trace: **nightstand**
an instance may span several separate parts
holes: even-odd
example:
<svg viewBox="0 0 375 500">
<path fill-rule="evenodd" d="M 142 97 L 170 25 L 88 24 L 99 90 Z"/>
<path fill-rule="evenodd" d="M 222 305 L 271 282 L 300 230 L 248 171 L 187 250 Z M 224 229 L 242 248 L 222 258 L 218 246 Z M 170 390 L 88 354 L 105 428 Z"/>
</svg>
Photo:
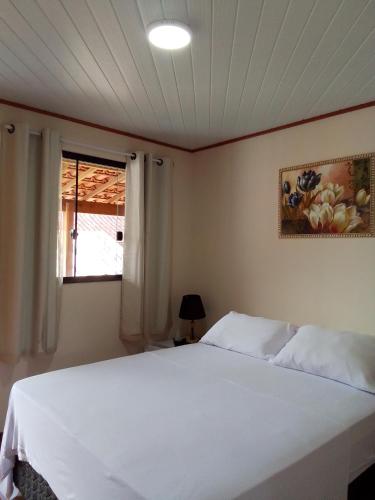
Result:
<svg viewBox="0 0 375 500">
<path fill-rule="evenodd" d="M 149 344 L 145 347 L 145 352 L 155 351 L 158 350 L 163 349 L 170 348 L 174 347 L 174 344 L 173 339 L 166 339 L 168 340 L 159 341 L 155 341 Z"/>
<path fill-rule="evenodd" d="M 186 339 L 186 344 L 191 344 L 198 343 L 200 340 L 200 338 L 196 337 L 192 338 L 188 336 Z"/>
</svg>

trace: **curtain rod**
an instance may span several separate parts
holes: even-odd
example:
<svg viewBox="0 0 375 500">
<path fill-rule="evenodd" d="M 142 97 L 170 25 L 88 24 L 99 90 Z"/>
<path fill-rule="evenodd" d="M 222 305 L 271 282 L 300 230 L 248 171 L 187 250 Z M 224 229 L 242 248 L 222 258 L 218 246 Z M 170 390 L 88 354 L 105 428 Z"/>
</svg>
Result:
<svg viewBox="0 0 375 500">
<path fill-rule="evenodd" d="M 85 144 L 69 140 L 66 140 L 62 138 L 61 141 L 62 144 L 73 146 L 82 147 L 102 152 L 112 154 L 118 154 L 122 156 L 128 157 L 133 160 L 137 159 L 136 158 L 136 153 L 132 152 L 125 152 L 117 150 L 113 150 Z"/>
<path fill-rule="evenodd" d="M 68 140 L 62 138 L 60 143 L 64 144 L 74 146 L 82 147 L 95 150 L 102 152 L 121 155 L 129 158 L 135 161 L 136 157 L 136 153 L 132 152 L 125 152 L 117 150 L 113 150 L 99 147 L 90 145 Z M 4 127 L 11 135 L 15 132 L 15 124 L 5 124 Z M 154 158 L 151 160 L 159 166 L 163 165 L 163 159 L 159 158 Z M 30 130 L 30 134 L 33 135 L 40 136 L 42 132 L 34 130 Z"/>
</svg>

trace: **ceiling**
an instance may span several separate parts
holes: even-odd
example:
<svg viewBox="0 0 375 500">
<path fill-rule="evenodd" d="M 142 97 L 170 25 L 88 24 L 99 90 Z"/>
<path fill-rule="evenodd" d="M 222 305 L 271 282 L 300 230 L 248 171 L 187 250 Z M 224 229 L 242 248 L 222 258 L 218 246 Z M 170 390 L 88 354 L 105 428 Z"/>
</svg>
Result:
<svg viewBox="0 0 375 500">
<path fill-rule="evenodd" d="M 375 0 L 8 0 L 0 0 L 0 97 L 25 104 L 188 148 L 195 148 L 370 101 L 375 99 Z M 189 24 L 193 32 L 192 46 L 172 53 L 149 47 L 144 28 L 151 22 L 165 18 L 176 19 Z"/>
</svg>

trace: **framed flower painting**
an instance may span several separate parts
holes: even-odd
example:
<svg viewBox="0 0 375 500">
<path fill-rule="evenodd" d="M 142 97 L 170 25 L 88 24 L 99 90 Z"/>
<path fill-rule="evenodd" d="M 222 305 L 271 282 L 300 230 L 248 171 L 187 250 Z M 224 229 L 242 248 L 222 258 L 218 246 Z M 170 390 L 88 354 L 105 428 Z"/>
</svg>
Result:
<svg viewBox="0 0 375 500">
<path fill-rule="evenodd" d="M 347 236 L 364 237 L 375 236 L 374 219 L 374 179 L 375 153 L 341 158 L 281 169 L 279 177 L 279 236 L 283 238 L 302 237 L 343 237 Z"/>
</svg>

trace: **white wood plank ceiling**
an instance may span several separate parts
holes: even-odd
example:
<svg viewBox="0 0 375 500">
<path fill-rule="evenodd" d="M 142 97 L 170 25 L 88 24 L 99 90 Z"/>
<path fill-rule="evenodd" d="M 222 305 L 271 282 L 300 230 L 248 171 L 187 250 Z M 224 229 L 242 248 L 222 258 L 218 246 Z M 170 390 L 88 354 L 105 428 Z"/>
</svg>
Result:
<svg viewBox="0 0 375 500">
<path fill-rule="evenodd" d="M 189 148 L 195 148 L 301 119 L 370 101 L 375 99 L 375 0 L 0 0 L 0 97 Z M 151 22 L 165 18 L 179 20 L 190 25 L 194 37 L 190 47 L 172 53 L 150 47 L 144 29 Z"/>
</svg>

